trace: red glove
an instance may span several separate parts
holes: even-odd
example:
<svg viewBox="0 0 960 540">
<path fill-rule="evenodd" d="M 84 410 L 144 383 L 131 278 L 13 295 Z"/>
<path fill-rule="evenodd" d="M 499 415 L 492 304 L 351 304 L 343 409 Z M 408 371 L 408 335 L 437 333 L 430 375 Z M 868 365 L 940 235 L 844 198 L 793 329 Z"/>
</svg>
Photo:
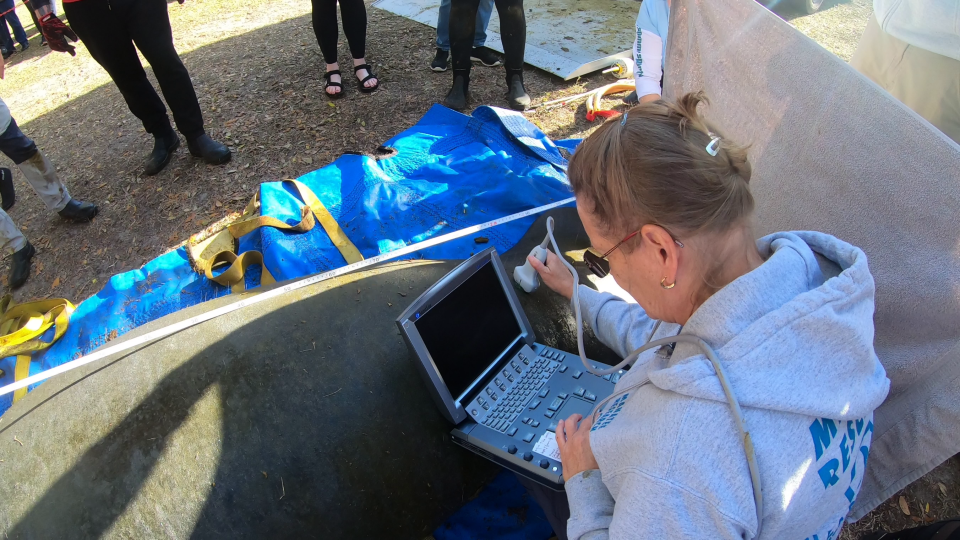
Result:
<svg viewBox="0 0 960 540">
<path fill-rule="evenodd" d="M 46 15 L 40 19 L 40 24 L 41 30 L 51 50 L 59 52 L 69 52 L 72 56 L 76 56 L 75 47 L 67 42 L 67 37 L 75 42 L 80 41 L 77 35 L 71 28 L 65 24 L 55 15 L 51 13 Z"/>
</svg>

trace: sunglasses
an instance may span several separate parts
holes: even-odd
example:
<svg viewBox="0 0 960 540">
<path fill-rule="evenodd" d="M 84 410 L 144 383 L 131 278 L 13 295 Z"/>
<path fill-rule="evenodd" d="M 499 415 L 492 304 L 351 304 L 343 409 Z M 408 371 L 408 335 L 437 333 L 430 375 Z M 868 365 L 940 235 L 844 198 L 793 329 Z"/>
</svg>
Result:
<svg viewBox="0 0 960 540">
<path fill-rule="evenodd" d="M 599 278 L 604 278 L 609 274 L 610 270 L 609 262 L 607 257 L 629 240 L 638 235 L 640 231 L 638 230 L 628 235 L 606 252 L 601 255 L 596 254 L 592 249 L 588 249 L 584 252 L 583 257 L 584 262 L 592 273 Z M 681 249 L 685 246 L 678 240 L 674 239 L 674 241 Z"/>
</svg>

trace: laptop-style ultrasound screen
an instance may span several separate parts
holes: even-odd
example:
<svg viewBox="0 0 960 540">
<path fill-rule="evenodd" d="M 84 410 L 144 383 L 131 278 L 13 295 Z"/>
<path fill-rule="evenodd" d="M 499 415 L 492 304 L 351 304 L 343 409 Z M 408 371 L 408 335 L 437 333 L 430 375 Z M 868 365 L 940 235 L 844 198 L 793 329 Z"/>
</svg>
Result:
<svg viewBox="0 0 960 540">
<path fill-rule="evenodd" d="M 460 396 L 470 385 L 522 332 L 492 262 L 488 262 L 463 283 L 417 320 L 415 325 L 443 380 L 454 399 Z"/>
</svg>

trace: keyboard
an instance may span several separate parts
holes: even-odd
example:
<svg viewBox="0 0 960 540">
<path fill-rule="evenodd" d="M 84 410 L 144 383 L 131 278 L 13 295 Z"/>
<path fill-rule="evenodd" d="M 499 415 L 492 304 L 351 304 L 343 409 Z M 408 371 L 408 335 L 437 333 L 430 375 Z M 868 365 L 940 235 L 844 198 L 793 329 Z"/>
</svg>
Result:
<svg viewBox="0 0 960 540">
<path fill-rule="evenodd" d="M 521 351 L 494 379 L 474 401 L 481 409 L 472 408 L 471 413 L 478 423 L 511 436 L 516 433 L 517 427 L 510 427 L 526 409 L 534 410 L 541 404 L 540 399 L 547 396 L 543 385 L 560 366 L 559 360 L 563 359 L 562 353 L 550 350 L 547 355 L 531 358 Z M 532 427 L 539 427 L 539 421 L 533 421 L 528 424 Z"/>
</svg>

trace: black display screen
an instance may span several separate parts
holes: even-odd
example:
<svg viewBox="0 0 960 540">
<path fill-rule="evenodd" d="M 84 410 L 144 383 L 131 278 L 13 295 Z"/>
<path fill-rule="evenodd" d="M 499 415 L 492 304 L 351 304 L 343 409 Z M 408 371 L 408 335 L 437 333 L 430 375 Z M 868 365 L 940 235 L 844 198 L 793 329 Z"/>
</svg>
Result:
<svg viewBox="0 0 960 540">
<path fill-rule="evenodd" d="M 443 380 L 454 399 L 458 398 L 484 370 L 520 336 L 521 330 L 492 262 L 487 262 L 469 278 L 432 308 L 416 320 L 415 325 Z"/>
</svg>

